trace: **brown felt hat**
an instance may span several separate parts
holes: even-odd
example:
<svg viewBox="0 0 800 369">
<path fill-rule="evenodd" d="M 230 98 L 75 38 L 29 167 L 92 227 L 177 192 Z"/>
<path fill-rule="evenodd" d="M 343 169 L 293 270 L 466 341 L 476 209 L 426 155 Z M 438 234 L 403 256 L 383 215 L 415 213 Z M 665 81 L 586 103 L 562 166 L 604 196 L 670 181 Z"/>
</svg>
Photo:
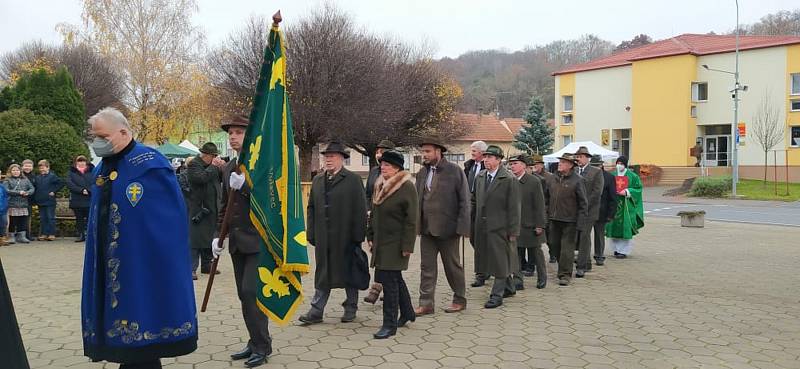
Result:
<svg viewBox="0 0 800 369">
<path fill-rule="evenodd" d="M 241 127 L 246 129 L 249 125 L 249 119 L 245 116 L 241 115 L 237 115 L 229 118 L 221 125 L 222 130 L 227 132 L 229 128 L 234 127 Z"/>
</svg>

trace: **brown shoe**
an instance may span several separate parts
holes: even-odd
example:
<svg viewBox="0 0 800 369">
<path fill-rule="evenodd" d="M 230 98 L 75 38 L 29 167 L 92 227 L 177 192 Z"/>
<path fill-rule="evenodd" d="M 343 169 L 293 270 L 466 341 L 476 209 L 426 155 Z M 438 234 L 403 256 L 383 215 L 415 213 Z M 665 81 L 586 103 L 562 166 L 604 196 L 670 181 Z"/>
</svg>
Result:
<svg viewBox="0 0 800 369">
<path fill-rule="evenodd" d="M 48 238 L 46 236 L 42 235 L 41 235 L 37 237 L 37 240 L 40 241 L 44 241 Z"/>
<path fill-rule="evenodd" d="M 421 306 L 415 309 L 415 313 L 417 317 L 427 315 L 433 314 L 435 312 L 434 311 L 433 307 L 427 307 Z"/>
<path fill-rule="evenodd" d="M 465 310 L 466 306 L 465 305 L 457 304 L 454 303 L 444 309 L 445 312 L 448 313 L 454 313 L 459 312 Z"/>
<path fill-rule="evenodd" d="M 364 297 L 363 301 L 368 303 L 375 304 L 378 299 L 379 299 L 382 289 L 382 285 L 380 284 L 374 283 L 369 290 L 367 295 Z"/>
<path fill-rule="evenodd" d="M 49 241 L 53 241 L 56 240 L 56 236 L 55 235 L 51 235 L 47 237 L 48 242 Z"/>
</svg>

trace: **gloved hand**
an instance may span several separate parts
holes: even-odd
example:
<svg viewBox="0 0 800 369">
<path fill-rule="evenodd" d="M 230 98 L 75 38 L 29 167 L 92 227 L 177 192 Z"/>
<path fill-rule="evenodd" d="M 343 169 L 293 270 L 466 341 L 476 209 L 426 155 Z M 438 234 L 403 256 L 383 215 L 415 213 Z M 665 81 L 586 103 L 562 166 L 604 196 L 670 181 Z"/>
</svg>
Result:
<svg viewBox="0 0 800 369">
<path fill-rule="evenodd" d="M 214 254 L 215 258 L 218 258 L 221 254 L 225 247 L 224 244 L 225 243 L 221 244 L 220 245 L 219 238 L 214 238 L 211 245 L 212 247 L 212 253 Z"/>
<path fill-rule="evenodd" d="M 239 190 L 242 188 L 245 181 L 245 176 L 242 174 L 238 174 L 234 172 L 233 171 L 230 175 L 229 184 L 231 188 L 235 190 Z"/>
</svg>

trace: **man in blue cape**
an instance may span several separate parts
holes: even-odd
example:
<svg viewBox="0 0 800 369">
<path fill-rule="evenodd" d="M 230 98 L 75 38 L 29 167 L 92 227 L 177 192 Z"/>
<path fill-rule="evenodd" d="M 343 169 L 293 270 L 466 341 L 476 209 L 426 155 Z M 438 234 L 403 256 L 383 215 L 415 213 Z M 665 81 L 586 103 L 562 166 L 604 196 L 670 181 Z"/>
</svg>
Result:
<svg viewBox="0 0 800 369">
<path fill-rule="evenodd" d="M 104 360 L 121 364 L 119 368 L 161 368 L 160 358 L 180 356 L 193 352 L 197 346 L 197 318 L 188 251 L 188 222 L 184 202 L 175 176 L 167 159 L 154 150 L 136 142 L 125 117 L 117 109 L 105 108 L 89 119 L 93 140 L 91 147 L 103 160 L 95 170 L 96 180 L 92 192 L 86 244 L 82 296 L 82 322 L 84 353 L 94 361 Z"/>
</svg>

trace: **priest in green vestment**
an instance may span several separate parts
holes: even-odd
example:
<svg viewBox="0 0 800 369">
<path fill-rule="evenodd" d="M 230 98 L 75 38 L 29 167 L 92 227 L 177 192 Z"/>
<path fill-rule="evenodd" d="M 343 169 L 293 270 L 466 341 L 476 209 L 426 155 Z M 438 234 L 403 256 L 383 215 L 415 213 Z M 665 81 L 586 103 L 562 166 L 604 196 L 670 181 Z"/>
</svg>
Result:
<svg viewBox="0 0 800 369">
<path fill-rule="evenodd" d="M 642 184 L 639 176 L 632 171 L 628 170 L 628 159 L 624 156 L 620 156 L 616 162 L 616 170 L 612 173 L 615 179 L 616 191 L 618 197 L 617 208 L 613 221 L 607 223 L 605 230 L 606 236 L 610 238 L 611 244 L 614 250 L 614 254 L 616 258 L 626 258 L 632 250 L 633 244 L 633 238 L 644 225 L 644 216 L 642 198 Z"/>
</svg>

